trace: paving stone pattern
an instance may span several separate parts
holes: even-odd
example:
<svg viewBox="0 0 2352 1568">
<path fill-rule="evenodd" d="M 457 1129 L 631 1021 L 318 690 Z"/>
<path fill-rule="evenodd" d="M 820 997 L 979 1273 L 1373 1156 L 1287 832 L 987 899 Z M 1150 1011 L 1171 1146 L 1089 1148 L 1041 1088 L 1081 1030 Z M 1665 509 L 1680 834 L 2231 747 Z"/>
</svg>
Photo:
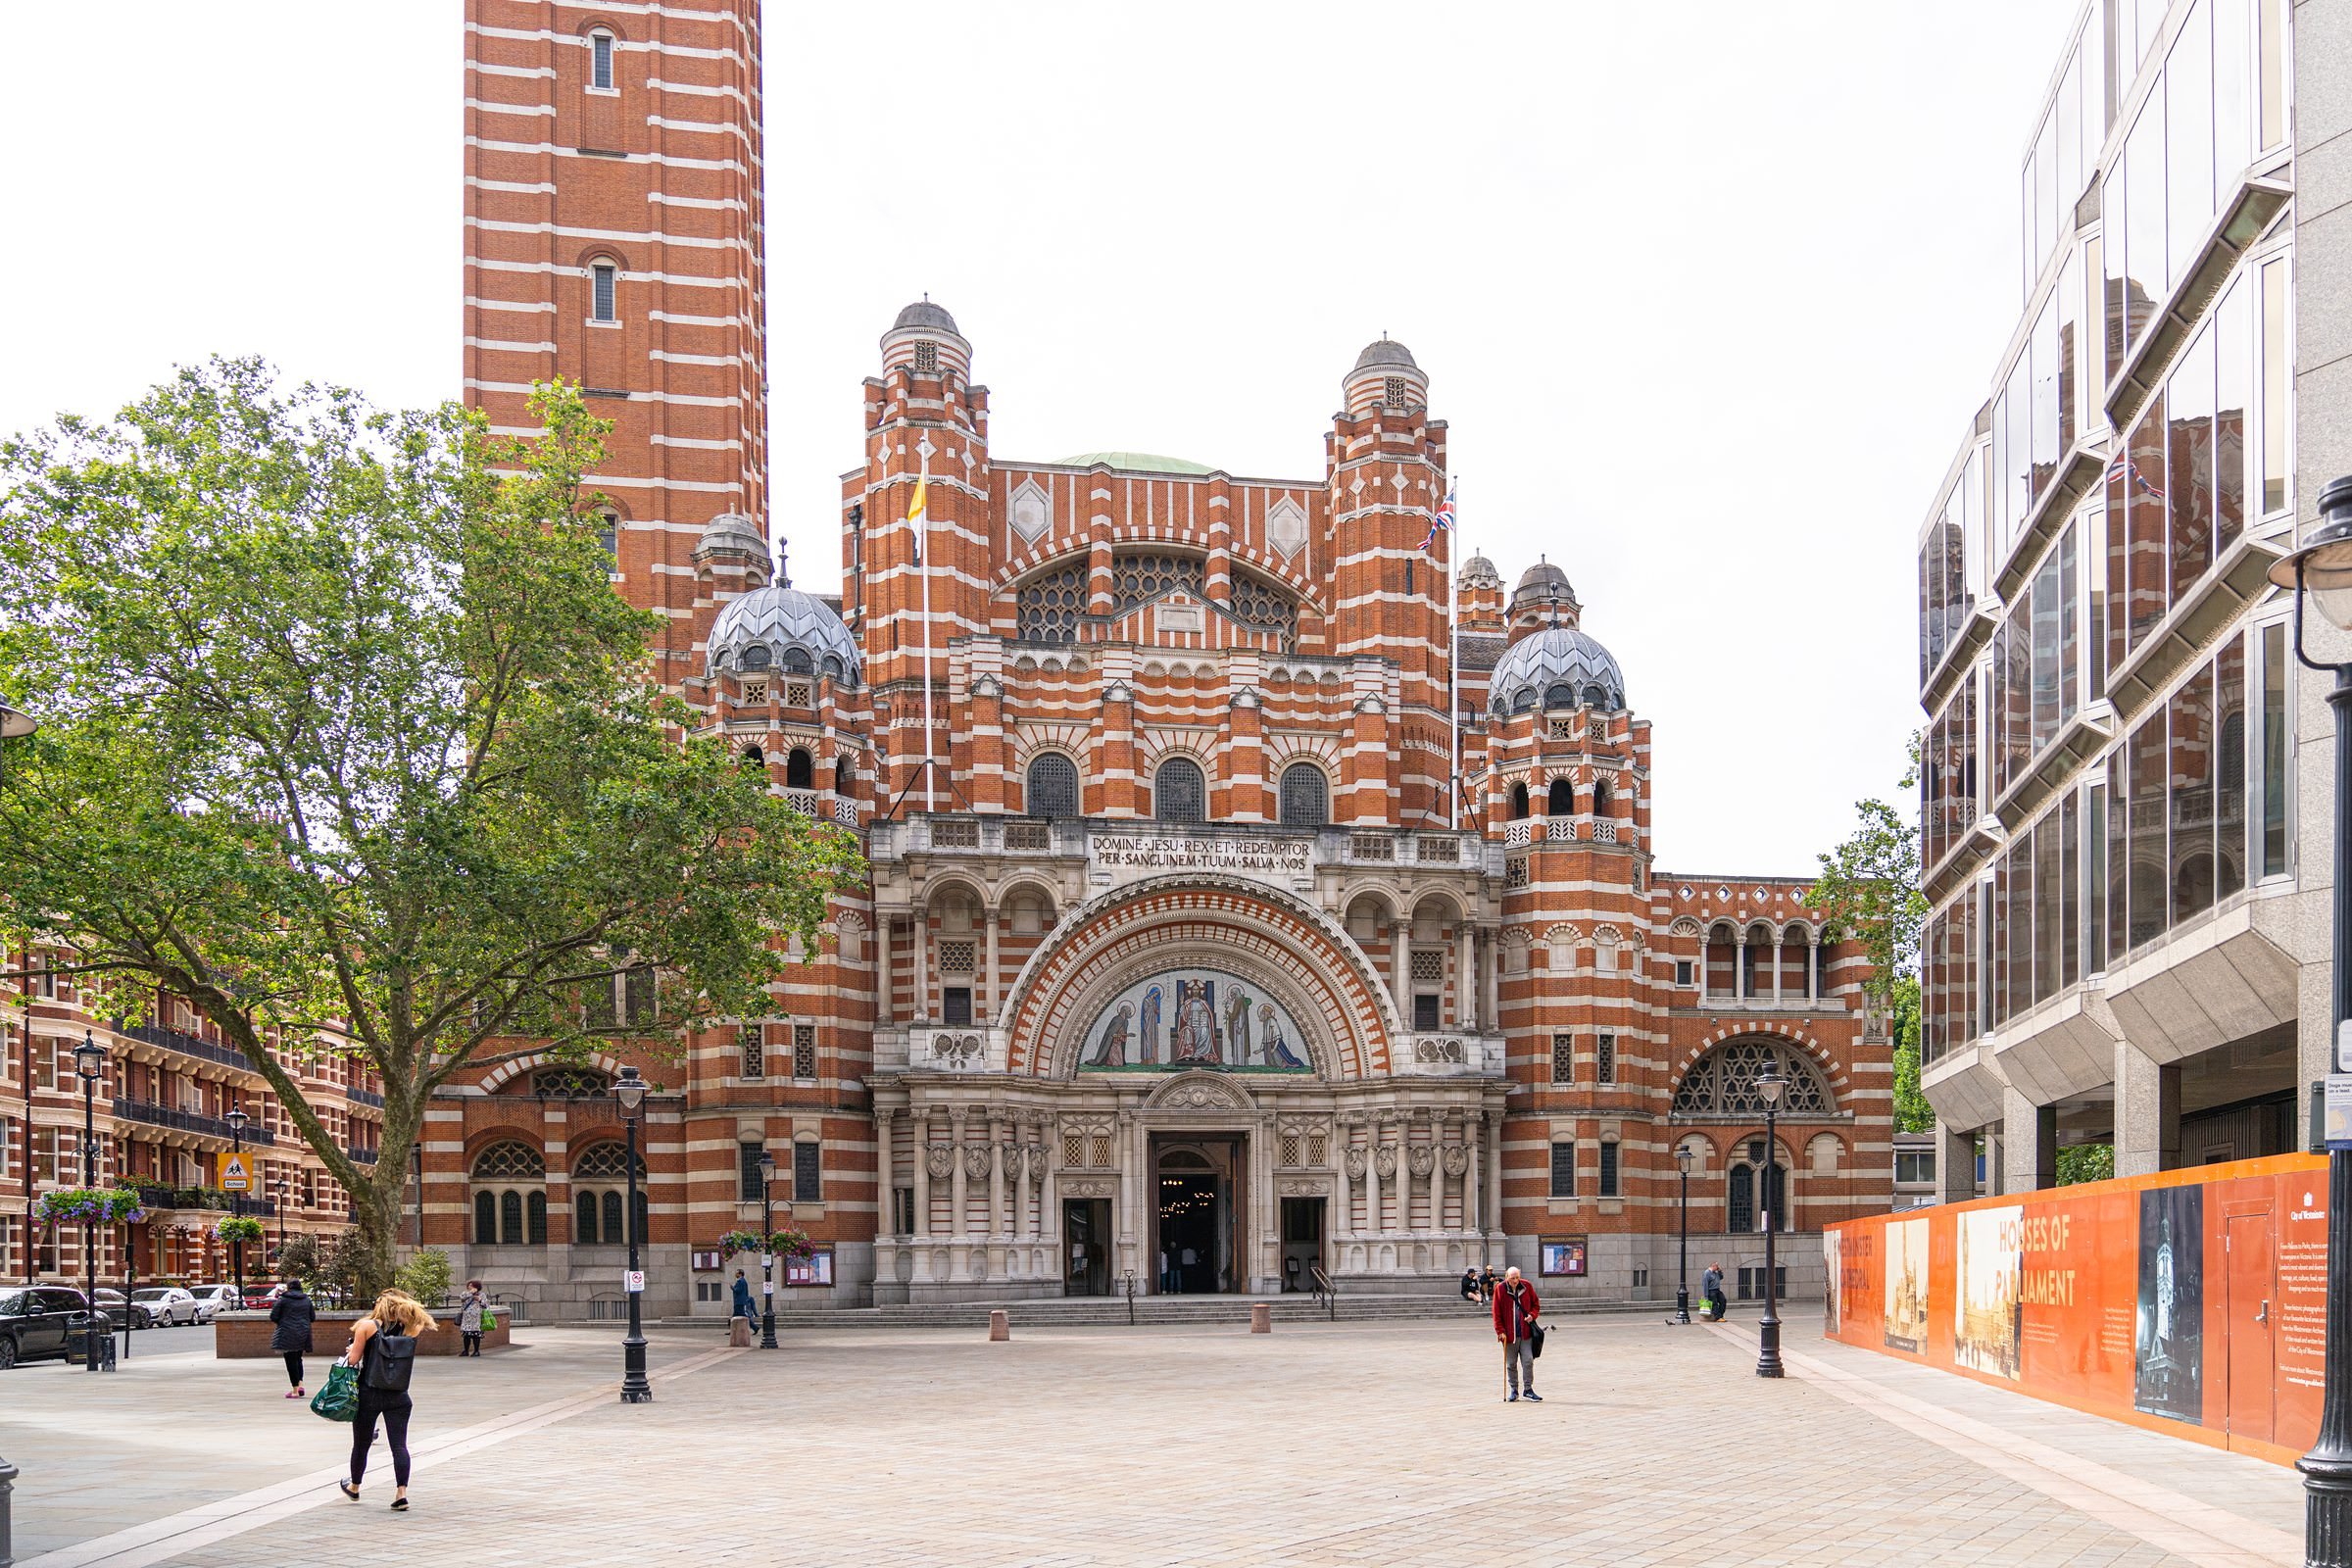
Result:
<svg viewBox="0 0 2352 1568">
<path fill-rule="evenodd" d="M 151 1362 L 111 1380 L 36 1367 L 0 1377 L 0 1451 L 27 1468 L 18 1506 L 21 1563 L 41 1550 L 316 1472 L 316 1503 L 254 1504 L 255 1528 L 175 1549 L 64 1553 L 51 1567 L 457 1560 L 479 1564 L 748 1563 L 815 1555 L 906 1565 L 1249 1564 L 1713 1564 L 2237 1565 L 2278 1560 L 2256 1551 L 2168 1553 L 2156 1533 L 2072 1507 L 2014 1462 L 2006 1475 L 1898 1420 L 1810 1381 L 1754 1379 L 1752 1330 L 1719 1335 L 1644 1321 L 1563 1322 L 1539 1368 L 1544 1403 L 1502 1403 L 1499 1353 L 1482 1323 L 1297 1326 L 1021 1331 L 993 1347 L 980 1331 L 870 1330 L 796 1332 L 780 1352 L 739 1351 L 660 1383 L 651 1406 L 589 1398 L 418 1468 L 410 1514 L 389 1513 L 389 1477 L 371 1472 L 364 1503 L 347 1504 L 328 1488 L 341 1435 L 266 1388 L 268 1363 Z M 419 1367 L 416 1436 L 424 1446 L 501 1414 L 595 1392 L 618 1353 L 602 1330 L 538 1330 L 505 1358 Z M 2105 1423 L 2092 1435 L 2101 1465 L 2237 1511 L 2264 1538 L 2301 1526 L 2292 1472 Z M 1982 1426 L 2051 1452 L 2082 1417 L 1823 1343 L 1797 1324 L 1789 1343 L 1848 1377 L 1889 1370 L 1913 1402 L 1947 1395 Z M 662 1336 L 656 1370 L 710 1353 L 713 1336 Z M 94 1464 L 111 1480 L 71 1480 Z"/>
</svg>

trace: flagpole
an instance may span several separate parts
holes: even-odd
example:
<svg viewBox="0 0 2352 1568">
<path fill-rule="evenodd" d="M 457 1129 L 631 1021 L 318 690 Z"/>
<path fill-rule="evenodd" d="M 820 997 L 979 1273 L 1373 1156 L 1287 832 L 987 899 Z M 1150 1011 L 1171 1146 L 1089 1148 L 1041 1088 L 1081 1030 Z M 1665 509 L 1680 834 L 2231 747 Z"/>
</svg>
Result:
<svg viewBox="0 0 2352 1568">
<path fill-rule="evenodd" d="M 1446 565 L 1448 643 L 1447 693 L 1450 777 L 1447 782 L 1449 830 L 1458 830 L 1462 765 L 1459 746 L 1458 719 L 1458 625 L 1456 613 L 1456 571 L 1451 563 L 1451 535 L 1459 533 L 1458 506 L 1449 534 Z M 1458 495 L 1458 476 L 1449 479 L 1448 499 Z"/>
<path fill-rule="evenodd" d="M 929 457 L 934 449 L 926 433 L 918 444 L 920 471 L 917 496 L 921 504 L 915 543 L 920 580 L 923 626 L 924 759 L 926 812 L 936 812 L 934 703 L 933 689 L 932 621 L 929 579 L 930 552 L 926 547 L 928 528 L 927 483 Z"/>
</svg>

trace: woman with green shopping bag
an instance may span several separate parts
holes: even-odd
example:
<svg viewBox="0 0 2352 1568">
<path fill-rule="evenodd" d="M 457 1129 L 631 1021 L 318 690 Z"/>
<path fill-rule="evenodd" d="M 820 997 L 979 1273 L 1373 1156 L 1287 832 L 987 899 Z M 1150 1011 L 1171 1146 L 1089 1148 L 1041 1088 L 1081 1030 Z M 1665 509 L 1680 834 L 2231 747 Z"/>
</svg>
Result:
<svg viewBox="0 0 2352 1568">
<path fill-rule="evenodd" d="M 437 1327 L 432 1315 L 408 1293 L 395 1289 L 382 1293 L 368 1317 L 356 1324 L 350 1348 L 335 1371 L 356 1370 L 358 1383 L 349 1480 L 338 1483 L 342 1493 L 356 1502 L 379 1417 L 382 1421 L 393 1460 L 396 1490 L 392 1510 L 407 1510 L 411 1459 L 406 1437 L 413 1407 L 409 1390 L 419 1337 Z"/>
</svg>

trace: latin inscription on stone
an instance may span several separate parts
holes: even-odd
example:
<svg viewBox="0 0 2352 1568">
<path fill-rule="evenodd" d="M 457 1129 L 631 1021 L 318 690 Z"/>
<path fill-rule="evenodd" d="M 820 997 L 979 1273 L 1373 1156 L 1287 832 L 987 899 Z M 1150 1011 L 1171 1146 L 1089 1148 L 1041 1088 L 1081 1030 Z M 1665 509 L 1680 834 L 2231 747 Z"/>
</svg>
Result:
<svg viewBox="0 0 2352 1568">
<path fill-rule="evenodd" d="M 1268 879 L 1302 877 L 1310 874 L 1312 843 L 1306 839 L 1210 838 L 1115 833 L 1095 835 L 1091 846 L 1094 865 L 1121 877 L 1169 871 L 1215 871 Z"/>
</svg>

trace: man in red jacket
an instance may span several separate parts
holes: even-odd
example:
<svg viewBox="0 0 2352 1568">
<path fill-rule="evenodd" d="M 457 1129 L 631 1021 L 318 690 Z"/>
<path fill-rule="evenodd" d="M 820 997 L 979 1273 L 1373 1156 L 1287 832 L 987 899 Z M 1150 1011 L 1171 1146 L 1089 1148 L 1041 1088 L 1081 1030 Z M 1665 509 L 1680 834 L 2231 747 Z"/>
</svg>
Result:
<svg viewBox="0 0 2352 1568">
<path fill-rule="evenodd" d="M 1518 1400 L 1522 1396 L 1532 1401 L 1543 1402 L 1534 1386 L 1534 1335 L 1538 1330 L 1540 1303 L 1536 1291 L 1524 1280 L 1518 1267 L 1509 1267 L 1493 1297 L 1492 1317 L 1498 1341 L 1502 1344 L 1506 1382 L 1506 1402 Z"/>
</svg>

